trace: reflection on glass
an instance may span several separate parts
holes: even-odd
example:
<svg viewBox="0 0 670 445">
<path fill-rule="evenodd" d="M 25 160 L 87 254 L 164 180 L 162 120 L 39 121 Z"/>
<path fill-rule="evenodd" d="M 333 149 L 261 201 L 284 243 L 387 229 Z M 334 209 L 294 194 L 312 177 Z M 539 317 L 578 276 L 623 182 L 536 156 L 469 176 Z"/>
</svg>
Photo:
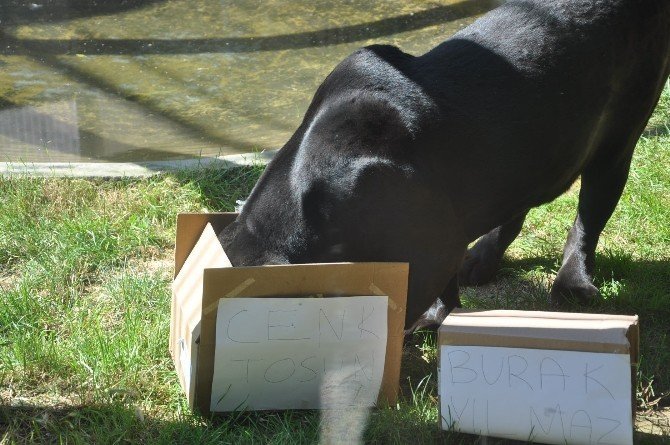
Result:
<svg viewBox="0 0 670 445">
<path fill-rule="evenodd" d="M 5 2 L 0 6 L 0 144 L 0 160 L 26 162 L 53 161 L 138 161 L 220 155 L 281 147 L 298 124 L 317 86 L 337 63 L 358 47 L 373 43 L 393 44 L 412 54 L 422 54 L 497 4 L 498 0 L 441 1 L 428 3 L 418 0 L 331 1 L 291 2 L 275 0 L 198 0 L 128 0 L 120 3 L 89 0 L 33 0 Z"/>
</svg>

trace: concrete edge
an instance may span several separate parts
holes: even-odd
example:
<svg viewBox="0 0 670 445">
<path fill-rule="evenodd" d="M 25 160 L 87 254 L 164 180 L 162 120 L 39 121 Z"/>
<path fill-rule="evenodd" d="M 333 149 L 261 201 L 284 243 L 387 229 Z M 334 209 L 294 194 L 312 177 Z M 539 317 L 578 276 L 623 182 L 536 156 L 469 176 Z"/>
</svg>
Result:
<svg viewBox="0 0 670 445">
<path fill-rule="evenodd" d="M 38 162 L 34 163 L 14 162 L 0 162 L 0 177 L 18 177 L 22 176 L 39 177 L 110 178 L 136 178 L 147 177 L 166 172 L 196 170 L 202 168 L 231 168 L 258 165 L 265 165 L 272 160 L 278 150 L 271 150 L 255 153 L 249 153 L 212 157 L 204 157 L 180 160 L 113 163 L 98 163 Z"/>
</svg>

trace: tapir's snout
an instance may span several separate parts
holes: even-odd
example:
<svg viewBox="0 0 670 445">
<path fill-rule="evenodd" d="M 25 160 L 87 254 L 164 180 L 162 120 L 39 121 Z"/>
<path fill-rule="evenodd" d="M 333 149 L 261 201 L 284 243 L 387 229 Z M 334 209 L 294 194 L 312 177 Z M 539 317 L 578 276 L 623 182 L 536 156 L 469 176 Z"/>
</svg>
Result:
<svg viewBox="0 0 670 445">
<path fill-rule="evenodd" d="M 288 264 L 289 260 L 286 256 L 267 249 L 260 240 L 243 225 L 235 221 L 223 230 L 219 235 L 219 240 L 233 266 L 237 267 Z"/>
</svg>

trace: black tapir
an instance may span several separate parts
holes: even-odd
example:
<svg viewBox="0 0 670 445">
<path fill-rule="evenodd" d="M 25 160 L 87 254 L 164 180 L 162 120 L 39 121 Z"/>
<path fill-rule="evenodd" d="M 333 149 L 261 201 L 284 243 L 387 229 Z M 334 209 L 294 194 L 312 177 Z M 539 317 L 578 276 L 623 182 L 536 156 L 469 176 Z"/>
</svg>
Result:
<svg viewBox="0 0 670 445">
<path fill-rule="evenodd" d="M 320 85 L 299 128 L 276 156 L 257 183 L 237 220 L 219 236 L 234 265 L 351 261 L 409 261 L 410 277 L 406 325 L 416 327 L 440 322 L 452 308 L 459 305 L 458 283 L 483 283 L 493 278 L 506 248 L 518 234 L 529 209 L 559 197 L 581 174 L 581 187 L 576 219 L 566 242 L 562 265 L 552 287 L 551 299 L 560 303 L 567 295 L 587 299 L 599 295 L 591 277 L 597 240 L 617 204 L 626 181 L 633 150 L 655 106 L 670 71 L 670 0 L 510 0 L 422 56 L 414 57 L 392 46 L 373 45 L 357 51 L 340 63 Z M 468 244 L 480 237 L 479 241 L 466 253 Z"/>
</svg>

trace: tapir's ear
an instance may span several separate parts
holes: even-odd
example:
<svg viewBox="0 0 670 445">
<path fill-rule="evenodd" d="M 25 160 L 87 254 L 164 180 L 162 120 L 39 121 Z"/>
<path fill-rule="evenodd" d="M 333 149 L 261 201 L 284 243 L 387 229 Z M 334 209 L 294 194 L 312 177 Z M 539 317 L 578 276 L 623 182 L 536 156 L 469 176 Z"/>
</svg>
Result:
<svg viewBox="0 0 670 445">
<path fill-rule="evenodd" d="M 337 196 L 333 191 L 328 189 L 328 184 L 324 181 L 313 181 L 305 192 L 303 192 L 301 205 L 302 205 L 303 218 L 308 227 L 317 228 L 321 227 L 331 219 L 336 204 Z"/>
<path fill-rule="evenodd" d="M 301 203 L 304 220 L 307 226 L 320 230 L 328 223 L 339 217 L 344 213 L 351 215 L 362 209 L 370 208 L 381 204 L 381 201 L 391 200 L 397 195 L 393 190 L 402 190 L 406 185 L 406 180 L 411 174 L 411 170 L 401 164 L 390 159 L 376 156 L 361 156 L 347 160 L 346 167 L 340 167 L 330 175 L 320 178 L 312 178 L 301 194 Z"/>
</svg>

